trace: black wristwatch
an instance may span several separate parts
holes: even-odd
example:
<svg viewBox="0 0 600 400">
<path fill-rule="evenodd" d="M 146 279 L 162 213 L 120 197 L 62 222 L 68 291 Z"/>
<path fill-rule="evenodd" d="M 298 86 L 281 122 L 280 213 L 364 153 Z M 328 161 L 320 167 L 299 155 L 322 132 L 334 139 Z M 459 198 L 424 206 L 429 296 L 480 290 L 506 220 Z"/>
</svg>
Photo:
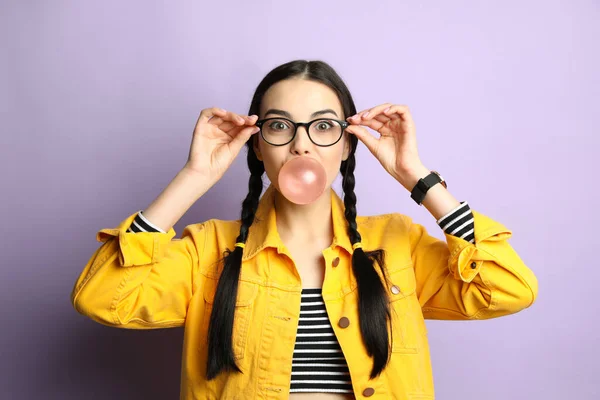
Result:
<svg viewBox="0 0 600 400">
<path fill-rule="evenodd" d="M 411 192 L 411 197 L 417 204 L 421 205 L 426 194 L 428 190 L 436 184 L 441 183 L 447 189 L 447 184 L 441 175 L 436 171 L 431 171 L 429 175 L 419 180 Z"/>
</svg>

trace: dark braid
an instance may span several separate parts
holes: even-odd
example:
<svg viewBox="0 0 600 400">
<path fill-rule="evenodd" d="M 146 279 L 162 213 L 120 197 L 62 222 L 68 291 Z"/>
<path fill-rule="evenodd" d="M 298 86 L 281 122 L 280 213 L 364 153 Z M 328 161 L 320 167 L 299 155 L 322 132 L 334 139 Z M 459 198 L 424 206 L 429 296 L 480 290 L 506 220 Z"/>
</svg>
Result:
<svg viewBox="0 0 600 400">
<path fill-rule="evenodd" d="M 345 216 L 348 223 L 348 233 L 352 244 L 356 243 L 361 241 L 361 236 L 357 230 L 356 217 L 357 216 L 356 205 L 357 198 L 354 192 L 355 184 L 354 170 L 356 165 L 355 155 L 351 154 L 346 161 L 344 170 L 342 173 L 343 176 L 342 185 L 344 193 Z"/>
<path fill-rule="evenodd" d="M 379 375 L 387 364 L 389 359 L 389 337 L 386 330 L 382 335 L 382 327 L 386 327 L 391 318 L 386 290 L 374 266 L 374 262 L 377 262 L 387 284 L 387 279 L 384 268 L 384 254 L 382 250 L 366 252 L 360 247 L 354 250 L 352 258 L 352 269 L 358 285 L 358 308 L 361 333 L 368 355 L 373 357 L 373 367 L 370 375 L 371 379 Z M 342 185 L 344 193 L 345 215 L 348 225 L 348 232 L 352 245 L 361 241 L 361 236 L 357 229 L 356 216 L 356 196 L 354 192 L 355 182 L 354 171 L 356 163 L 353 150 L 351 154 L 342 165 Z"/>
<path fill-rule="evenodd" d="M 263 183 L 262 178 L 264 171 L 264 164 L 256 158 L 255 152 L 249 150 L 248 154 L 247 161 L 251 174 L 249 180 L 249 191 L 242 205 L 241 220 L 241 224 L 239 236 L 236 239 L 236 243 L 245 243 L 247 239 L 249 229 L 254 221 L 255 214 L 259 203 L 259 198 L 263 189 Z M 244 250 L 236 246 L 236 249 Z"/>
<path fill-rule="evenodd" d="M 232 346 L 232 337 L 239 278 L 241 271 L 243 248 L 236 246 L 233 251 L 229 251 L 224 260 L 224 266 L 218 282 L 213 304 L 219 307 L 214 307 L 211 313 L 208 334 L 208 346 L 207 379 L 211 380 L 222 371 L 233 371 L 242 372 L 235 362 Z M 248 166 L 251 173 L 249 180 L 249 191 L 242 205 L 240 233 L 236 239 L 236 243 L 245 243 L 248 237 L 249 230 L 254 220 L 263 188 L 262 178 L 264 171 L 264 164 L 258 160 L 254 152 L 249 148 L 247 159 Z"/>
</svg>

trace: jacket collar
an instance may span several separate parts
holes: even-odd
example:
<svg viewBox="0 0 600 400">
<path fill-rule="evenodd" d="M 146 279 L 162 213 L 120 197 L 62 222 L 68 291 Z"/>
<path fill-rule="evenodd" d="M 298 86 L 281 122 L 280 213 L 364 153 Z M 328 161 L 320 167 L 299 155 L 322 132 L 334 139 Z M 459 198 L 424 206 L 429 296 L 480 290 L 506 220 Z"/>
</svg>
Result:
<svg viewBox="0 0 600 400">
<path fill-rule="evenodd" d="M 276 214 L 274 206 L 274 202 L 276 190 L 271 183 L 259 201 L 259 203 L 254 222 L 250 228 L 243 257 L 243 261 L 251 258 L 257 253 L 267 247 L 271 247 L 276 248 L 279 253 L 283 252 L 284 245 L 277 230 L 276 223 Z M 332 188 L 330 188 L 331 196 L 331 205 L 334 236 L 332 246 L 339 246 L 343 248 L 350 254 L 353 252 L 351 243 L 346 230 L 347 224 L 344 213 L 345 207 L 342 200 Z"/>
</svg>

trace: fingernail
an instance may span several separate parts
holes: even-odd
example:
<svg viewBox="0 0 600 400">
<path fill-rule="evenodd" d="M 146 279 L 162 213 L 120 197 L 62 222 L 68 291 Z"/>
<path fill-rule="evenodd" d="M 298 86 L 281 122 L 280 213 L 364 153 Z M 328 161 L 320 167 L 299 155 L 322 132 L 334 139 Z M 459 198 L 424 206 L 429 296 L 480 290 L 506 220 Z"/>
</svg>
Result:
<svg viewBox="0 0 600 400">
<path fill-rule="evenodd" d="M 369 114 L 368 110 L 367 112 L 366 112 L 361 116 L 364 118 L 366 118 Z"/>
</svg>

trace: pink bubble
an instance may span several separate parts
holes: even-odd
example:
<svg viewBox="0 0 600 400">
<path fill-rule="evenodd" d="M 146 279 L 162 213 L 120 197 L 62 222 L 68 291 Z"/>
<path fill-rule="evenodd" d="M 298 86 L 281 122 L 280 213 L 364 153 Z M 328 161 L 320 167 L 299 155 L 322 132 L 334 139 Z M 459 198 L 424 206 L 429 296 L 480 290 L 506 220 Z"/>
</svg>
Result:
<svg viewBox="0 0 600 400">
<path fill-rule="evenodd" d="M 327 182 L 326 172 L 322 165 L 315 159 L 308 157 L 296 157 L 285 164 L 281 169 L 278 176 L 278 182 L 281 193 L 290 201 L 297 204 L 309 204 L 316 200 L 325 190 Z"/>
</svg>

